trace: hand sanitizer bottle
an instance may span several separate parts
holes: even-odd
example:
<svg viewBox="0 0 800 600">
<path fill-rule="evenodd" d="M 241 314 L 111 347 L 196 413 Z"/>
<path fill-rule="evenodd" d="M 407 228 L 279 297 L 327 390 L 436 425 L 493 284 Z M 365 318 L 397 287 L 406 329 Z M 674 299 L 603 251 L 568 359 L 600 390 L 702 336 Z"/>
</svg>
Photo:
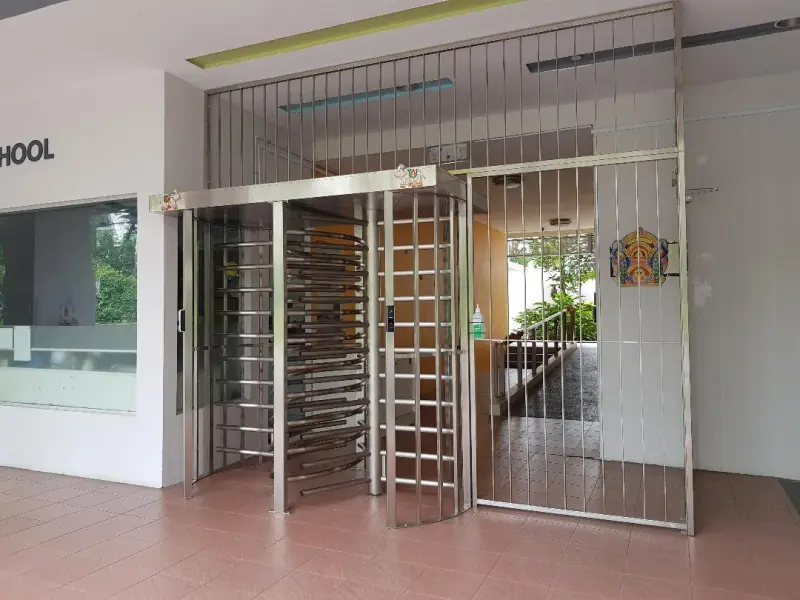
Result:
<svg viewBox="0 0 800 600">
<path fill-rule="evenodd" d="M 485 326 L 484 318 L 482 314 L 478 305 L 476 305 L 476 309 L 474 313 L 472 318 L 473 334 L 474 339 L 477 340 L 483 339 L 484 336 Z"/>
</svg>

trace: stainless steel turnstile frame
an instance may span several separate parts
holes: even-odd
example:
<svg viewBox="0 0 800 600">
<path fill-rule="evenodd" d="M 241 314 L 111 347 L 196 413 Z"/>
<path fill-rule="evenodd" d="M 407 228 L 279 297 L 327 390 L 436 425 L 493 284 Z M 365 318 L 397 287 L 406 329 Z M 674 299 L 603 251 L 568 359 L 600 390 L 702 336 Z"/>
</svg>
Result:
<svg viewBox="0 0 800 600">
<path fill-rule="evenodd" d="M 411 177 L 402 169 L 352 175 L 154 196 L 150 198 L 150 212 L 183 216 L 184 252 L 183 275 L 183 310 L 180 318 L 183 334 L 183 366 L 184 496 L 191 497 L 198 477 L 196 445 L 198 432 L 197 373 L 197 296 L 195 288 L 198 280 L 196 215 L 204 209 L 270 204 L 273 224 L 272 244 L 273 300 L 273 394 L 274 416 L 273 431 L 274 513 L 288 512 L 287 457 L 288 444 L 286 358 L 287 343 L 286 234 L 284 224 L 285 203 L 302 200 L 306 206 L 319 202 L 319 209 L 332 198 L 346 196 L 363 201 L 368 247 L 366 261 L 368 274 L 366 312 L 367 316 L 369 421 L 367 438 L 369 487 L 371 494 L 382 493 L 380 380 L 385 379 L 387 454 L 385 479 L 388 493 L 387 524 L 392 527 L 417 523 L 398 522 L 394 508 L 397 480 L 394 465 L 394 360 L 387 360 L 383 378 L 378 371 L 381 360 L 380 338 L 379 229 L 379 211 L 390 215 L 383 229 L 385 247 L 392 249 L 393 202 L 402 195 L 413 197 L 415 221 L 418 207 L 418 194 L 433 194 L 438 219 L 440 198 L 450 198 L 449 231 L 459 239 L 458 248 L 451 248 L 451 266 L 459 268 L 460 276 L 451 278 L 451 286 L 458 286 L 457 306 L 450 307 L 450 318 L 457 316 L 460 330 L 451 332 L 453 355 L 450 369 L 458 368 L 462 382 L 452 382 L 454 399 L 457 393 L 459 406 L 453 405 L 453 420 L 462 424 L 460 438 L 453 438 L 453 453 L 461 456 L 454 475 L 455 509 L 453 514 L 439 515 L 438 520 L 459 514 L 473 505 L 473 480 L 472 441 L 470 436 L 473 362 L 469 332 L 472 296 L 471 253 L 471 222 L 474 204 L 480 213 L 486 209 L 481 197 L 469 195 L 466 183 L 435 166 L 417 168 Z M 384 302 L 388 305 L 393 296 L 393 277 L 392 252 L 386 252 L 384 261 L 385 283 Z M 393 335 L 387 333 L 384 353 L 393 357 Z M 418 472 L 416 486 L 419 490 L 421 483 Z M 438 485 L 441 496 L 442 481 Z"/>
</svg>

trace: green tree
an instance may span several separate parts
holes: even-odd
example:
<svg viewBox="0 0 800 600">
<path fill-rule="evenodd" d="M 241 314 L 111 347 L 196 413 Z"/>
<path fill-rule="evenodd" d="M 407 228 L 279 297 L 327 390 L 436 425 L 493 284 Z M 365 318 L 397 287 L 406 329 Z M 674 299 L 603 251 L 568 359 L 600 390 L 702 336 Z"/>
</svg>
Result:
<svg viewBox="0 0 800 600">
<path fill-rule="evenodd" d="M 118 224 L 110 227 L 105 219 L 96 230 L 94 253 L 94 261 L 95 275 L 99 285 L 95 314 L 96 324 L 136 323 L 137 280 L 136 273 L 136 232 L 135 225 L 128 223 Z"/>
<path fill-rule="evenodd" d="M 510 240 L 508 253 L 510 261 L 526 266 L 532 264 L 543 270 L 547 277 L 558 281 L 559 292 L 579 296 L 582 284 L 595 279 L 595 256 L 589 245 L 589 235 L 567 235 L 558 237 L 545 237 Z"/>
</svg>

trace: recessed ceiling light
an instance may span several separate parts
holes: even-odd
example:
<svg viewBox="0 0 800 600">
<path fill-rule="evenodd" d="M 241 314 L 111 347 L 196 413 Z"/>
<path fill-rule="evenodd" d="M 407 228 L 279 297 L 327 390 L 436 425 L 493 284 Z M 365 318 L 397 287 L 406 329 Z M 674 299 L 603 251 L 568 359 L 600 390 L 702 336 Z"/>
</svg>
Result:
<svg viewBox="0 0 800 600">
<path fill-rule="evenodd" d="M 800 28 L 800 17 L 796 17 L 794 18 L 790 18 L 779 20 L 774 23 L 775 28 L 780 30 Z"/>
</svg>

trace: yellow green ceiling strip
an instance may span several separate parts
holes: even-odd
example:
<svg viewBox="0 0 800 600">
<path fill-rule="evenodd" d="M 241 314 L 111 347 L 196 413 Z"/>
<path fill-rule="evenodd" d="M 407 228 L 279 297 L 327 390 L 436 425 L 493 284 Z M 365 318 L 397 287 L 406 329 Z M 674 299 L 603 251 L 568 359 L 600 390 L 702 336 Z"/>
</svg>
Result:
<svg viewBox="0 0 800 600">
<path fill-rule="evenodd" d="M 523 0 L 446 0 L 433 4 L 414 8 L 290 36 L 188 59 L 190 63 L 203 69 L 208 69 L 295 51 L 307 48 L 415 25 L 516 3 Z"/>
</svg>

